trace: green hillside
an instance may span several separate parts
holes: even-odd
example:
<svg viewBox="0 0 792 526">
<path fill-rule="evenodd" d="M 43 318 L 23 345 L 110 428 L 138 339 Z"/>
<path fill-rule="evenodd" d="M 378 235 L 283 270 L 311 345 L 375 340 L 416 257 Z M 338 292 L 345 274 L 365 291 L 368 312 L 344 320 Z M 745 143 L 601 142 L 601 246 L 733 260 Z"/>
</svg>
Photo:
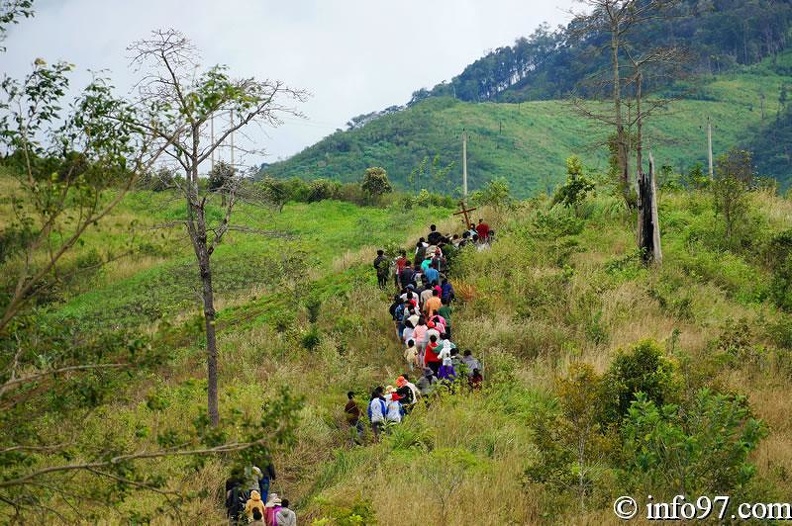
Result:
<svg viewBox="0 0 792 526">
<path fill-rule="evenodd" d="M 733 503 L 783 501 L 792 489 L 785 467 L 792 456 L 792 433 L 787 416 L 791 330 L 788 261 L 791 206 L 787 200 L 759 192 L 747 194 L 747 215 L 730 239 L 706 192 L 662 192 L 659 202 L 665 261 L 661 267 L 644 268 L 634 247 L 634 216 L 601 188 L 601 196 L 568 211 L 541 197 L 502 211 L 479 210 L 499 235 L 489 251 L 464 250 L 454 258 L 449 276 L 459 297 L 453 308 L 454 341 L 484 361 L 484 391 L 470 394 L 463 385 L 415 411 L 378 443 L 352 447 L 342 410 L 349 389 L 364 403 L 374 386 L 392 384 L 405 367 L 387 308 L 390 294 L 377 289 L 371 261 L 378 246 L 409 246 L 435 222 L 444 233 L 461 229 L 450 208 L 361 207 L 333 201 L 286 205 L 281 214 L 243 203 L 234 214 L 234 229 L 215 255 L 220 357 L 220 406 L 224 437 L 234 439 L 244 422 L 276 409 L 282 388 L 301 399 L 291 440 L 271 444 L 278 475 L 274 490 L 291 500 L 302 524 L 462 524 L 474 514 L 480 524 L 617 524 L 611 505 L 617 496 L 669 498 L 676 494 L 730 495 Z M 153 358 L 128 374 L 88 379 L 114 382 L 113 395 L 76 421 L 77 409 L 32 391 L 24 407 L 37 409 L 15 433 L 36 432 L 42 446 L 70 437 L 69 458 L 36 453 L 21 467 L 5 452 L 0 481 L 50 463 L 75 462 L 109 445 L 145 452 L 187 438 L 205 411 L 206 372 L 194 264 L 181 229 L 164 227 L 183 213 L 181 202 L 169 193 L 135 192 L 76 249 L 74 261 L 127 243 L 131 223 L 141 244 L 134 254 L 77 281 L 34 311 L 20 336 L 45 357 L 56 336 L 84 354 L 96 340 L 115 345 L 113 335 L 145 342 L 137 351 Z M 124 464 L 104 478 L 88 472 L 53 473 L 36 495 L 38 506 L 23 508 L 22 523 L 175 524 L 187 514 L 200 516 L 203 524 L 222 523 L 224 512 L 219 491 L 239 457 L 227 453 L 196 462 L 180 457 Z M 648 364 L 644 386 L 651 398 L 640 414 L 613 419 L 612 390 L 632 373 L 613 364 Z M 112 500 L 123 475 L 141 485 L 120 501 Z M 14 522 L 14 508 L 0 504 L 1 522 Z M 662 417 L 651 412 L 659 400 L 669 405 Z M 67 489 L 77 507 L 65 506 L 60 488 Z M 20 497 L 0 484 L 4 502 Z M 580 437 L 587 441 L 584 457 L 577 457 Z M 14 419 L 20 406 L 2 416 Z"/>
<path fill-rule="evenodd" d="M 507 178 L 515 195 L 526 197 L 553 188 L 565 179 L 564 159 L 572 155 L 579 155 L 588 167 L 604 173 L 607 169 L 607 149 L 603 146 L 610 129 L 601 123 L 585 119 L 566 101 L 538 101 L 515 104 L 501 103 L 466 103 L 447 98 L 429 98 L 398 112 L 377 118 L 358 129 L 337 132 L 286 161 L 267 166 L 261 174 L 277 177 L 326 178 L 347 182 L 359 182 L 366 168 L 382 165 L 396 186 L 404 190 L 428 189 L 459 194 L 462 180 L 462 131 L 469 132 L 468 153 L 469 189 L 477 189 L 496 177 Z M 780 110 L 779 88 L 787 79 L 759 65 L 740 73 L 707 78 L 685 88 L 695 94 L 695 100 L 676 100 L 646 120 L 645 143 L 659 166 L 668 165 L 678 172 L 685 172 L 696 164 L 707 165 L 707 116 L 713 122 L 713 151 L 716 156 L 734 146 L 748 146 L 767 128 L 775 123 Z M 455 163 L 446 180 L 433 180 L 429 175 L 411 182 L 408 178 L 425 157 L 432 161 L 436 155 L 441 166 Z M 779 177 L 783 186 L 787 181 L 786 177 Z"/>
</svg>

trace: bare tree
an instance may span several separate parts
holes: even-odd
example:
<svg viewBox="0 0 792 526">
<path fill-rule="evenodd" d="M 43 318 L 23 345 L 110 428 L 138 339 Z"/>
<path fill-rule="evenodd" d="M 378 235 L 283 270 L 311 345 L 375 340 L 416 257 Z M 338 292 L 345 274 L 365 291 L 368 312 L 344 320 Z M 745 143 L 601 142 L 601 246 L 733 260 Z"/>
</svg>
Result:
<svg viewBox="0 0 792 526">
<path fill-rule="evenodd" d="M 633 43 L 635 32 L 653 21 L 671 18 L 679 0 L 577 0 L 593 9 L 591 13 L 577 14 L 573 24 L 578 30 L 578 35 L 584 37 L 594 34 L 608 35 L 607 43 L 610 60 L 610 80 L 602 85 L 609 89 L 612 106 L 608 111 L 592 111 L 580 100 L 575 101 L 578 108 L 583 114 L 612 126 L 614 130 L 612 148 L 622 194 L 629 208 L 638 208 L 638 243 L 643 252 L 644 261 L 658 263 L 662 260 L 657 209 L 656 188 L 652 166 L 648 175 L 644 172 L 644 121 L 658 109 L 667 107 L 669 100 L 647 97 L 643 89 L 647 79 L 678 78 L 681 74 L 681 67 L 687 60 L 686 53 L 677 47 L 645 46 L 641 50 Z M 630 156 L 634 150 L 638 196 L 634 195 L 630 167 Z"/>
<path fill-rule="evenodd" d="M 300 115 L 289 103 L 304 101 L 308 93 L 287 86 L 281 80 L 231 79 L 225 66 L 215 66 L 201 72 L 196 48 L 181 32 L 170 29 L 153 31 L 149 38 L 138 41 L 129 47 L 134 64 L 146 71 L 138 86 L 140 104 L 147 110 L 147 118 L 139 124 L 158 141 L 168 145 L 164 151 L 185 173 L 185 182 L 181 188 L 187 204 L 186 228 L 194 250 L 201 283 L 207 347 L 208 413 L 213 426 L 219 424 L 217 373 L 217 348 L 215 322 L 214 290 L 212 282 L 211 256 L 227 231 L 236 199 L 235 189 L 226 185 L 223 193 L 226 198 L 222 220 L 216 225 L 208 225 L 206 212 L 211 203 L 212 193 L 201 187 L 199 169 L 220 145 L 235 132 L 253 123 L 274 126 L 281 124 L 280 115 Z M 236 117 L 228 120 L 215 119 L 213 135 L 208 130 L 213 116 L 227 113 Z"/>
<path fill-rule="evenodd" d="M 601 88 L 608 92 L 612 107 L 606 112 L 592 110 L 580 100 L 575 101 L 581 113 L 614 127 L 615 159 L 621 190 L 627 204 L 632 208 L 636 205 L 632 190 L 629 163 L 631 140 L 630 128 L 648 115 L 652 110 L 646 107 L 636 112 L 635 116 L 630 116 L 631 100 L 639 100 L 642 95 L 641 88 L 646 68 L 662 59 L 667 61 L 671 55 L 654 50 L 641 54 L 637 53 L 632 44 L 632 35 L 647 23 L 669 16 L 670 10 L 678 4 L 681 0 L 576 0 L 590 9 L 584 13 L 573 13 L 575 17 L 572 24 L 576 36 L 584 39 L 597 34 L 607 35 L 607 48 L 610 64 L 609 80 L 602 82 Z"/>
</svg>

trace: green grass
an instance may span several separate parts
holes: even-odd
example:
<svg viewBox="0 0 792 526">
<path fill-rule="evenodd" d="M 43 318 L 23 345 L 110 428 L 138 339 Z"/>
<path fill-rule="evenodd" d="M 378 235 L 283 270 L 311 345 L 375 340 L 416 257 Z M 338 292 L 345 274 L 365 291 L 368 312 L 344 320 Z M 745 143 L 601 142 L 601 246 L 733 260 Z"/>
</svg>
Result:
<svg viewBox="0 0 792 526">
<path fill-rule="evenodd" d="M 498 177 L 506 177 L 515 196 L 524 197 L 551 190 L 566 178 L 564 159 L 574 154 L 580 156 L 589 169 L 603 171 L 607 170 L 607 151 L 604 146 L 609 128 L 605 124 L 588 119 L 575 111 L 568 101 L 538 101 L 516 104 L 498 103 L 464 103 L 448 99 L 429 98 L 401 112 L 379 118 L 360 129 L 336 133 L 289 159 L 268 168 L 267 173 L 282 177 L 330 178 L 346 182 L 360 181 L 365 168 L 382 165 L 399 188 L 416 191 L 422 187 L 458 194 L 462 184 L 462 131 L 466 130 L 470 137 L 467 148 L 469 189 L 473 190 Z M 769 67 L 760 65 L 746 71 L 698 80 L 689 99 L 672 101 L 646 118 L 644 127 L 645 153 L 652 152 L 657 166 L 667 165 L 682 174 L 698 163 L 707 167 L 707 118 L 711 119 L 713 130 L 713 151 L 716 156 L 735 146 L 746 147 L 761 131 L 774 123 L 779 108 L 778 91 L 785 78 L 774 73 Z M 455 164 L 445 181 L 417 180 L 411 188 L 407 177 L 426 155 L 430 160 L 438 154 L 442 165 Z M 588 103 L 588 110 L 608 113 L 606 107 Z M 788 174 L 779 172 L 771 174 L 786 182 Z M 649 96 L 643 105 L 645 111 L 651 100 Z"/>
<path fill-rule="evenodd" d="M 277 491 L 295 502 L 302 522 L 371 513 L 382 525 L 397 521 L 442 524 L 441 513 L 425 517 L 416 511 L 425 505 L 438 510 L 445 504 L 445 522 L 454 524 L 480 512 L 480 501 L 492 503 L 482 525 L 508 522 L 522 524 L 610 521 L 608 498 L 622 489 L 614 472 L 609 483 L 596 486 L 584 513 L 568 492 L 525 480 L 525 469 L 539 457 L 527 420 L 539 410 L 556 407 L 555 380 L 565 375 L 570 363 L 581 360 L 604 372 L 615 354 L 646 338 L 656 339 L 685 373 L 685 380 L 748 394 L 753 408 L 774 430 L 755 456 L 758 471 L 752 491 L 760 498 L 792 489 L 785 475 L 774 468 L 792 457 L 787 411 L 789 322 L 768 297 L 771 274 L 760 258 L 764 240 L 789 227 L 792 205 L 786 200 L 758 192 L 750 195 L 755 233 L 732 247 L 721 240 L 721 224 L 706 193 L 660 192 L 660 217 L 665 261 L 660 269 L 641 266 L 635 249 L 634 216 L 604 190 L 588 201 L 576 212 L 551 206 L 547 198 L 524 202 L 510 211 L 480 210 L 500 237 L 490 250 L 459 255 L 451 276 L 460 296 L 453 315 L 456 343 L 473 351 L 485 364 L 486 390 L 475 395 L 450 396 L 417 413 L 380 444 L 351 449 L 341 410 L 347 390 L 355 390 L 362 406 L 375 385 L 392 383 L 404 367 L 387 310 L 388 296 L 377 289 L 371 262 L 376 248 L 392 241 L 407 247 L 433 223 L 449 228 L 457 224 L 450 209 L 378 209 L 331 201 L 287 205 L 281 214 L 242 203 L 231 221 L 248 231 L 232 230 L 213 256 L 219 309 L 220 409 L 224 419 L 255 418 L 283 385 L 304 398 L 293 447 L 276 446 Z M 94 448 L 107 439 L 149 448 L 157 431 L 184 432 L 203 411 L 205 400 L 205 363 L 194 260 L 181 229 L 173 228 L 155 257 L 143 257 L 102 275 L 93 289 L 50 307 L 45 320 L 70 319 L 84 331 L 139 327 L 169 359 L 158 368 L 135 378 L 85 424 L 82 443 Z M 115 216 L 93 233 L 84 250 L 126 241 L 125 221 L 135 220 L 147 226 L 178 220 L 181 203 L 166 194 L 131 193 Z M 152 475 L 166 474 L 171 488 L 189 487 L 196 497 L 183 507 L 222 521 L 222 509 L 211 495 L 223 482 L 229 467 L 218 461 L 200 467 L 177 459 L 150 466 Z M 146 515 L 156 510 L 156 498 L 137 494 L 124 503 L 110 521 L 119 524 L 136 512 Z M 309 322 L 308 301 L 318 301 L 316 322 Z M 279 233 L 263 236 L 250 230 Z M 307 347 L 306 336 L 317 338 Z"/>
</svg>

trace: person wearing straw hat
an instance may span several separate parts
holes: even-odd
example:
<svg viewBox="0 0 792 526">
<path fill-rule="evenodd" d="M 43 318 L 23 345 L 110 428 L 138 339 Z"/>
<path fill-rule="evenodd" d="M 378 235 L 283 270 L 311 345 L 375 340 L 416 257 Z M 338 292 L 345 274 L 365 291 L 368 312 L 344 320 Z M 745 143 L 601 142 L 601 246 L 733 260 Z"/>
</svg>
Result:
<svg viewBox="0 0 792 526">
<path fill-rule="evenodd" d="M 276 516 L 278 511 L 280 511 L 282 502 L 277 493 L 271 493 L 265 505 L 265 521 L 268 526 L 278 526 L 277 520 Z"/>
</svg>

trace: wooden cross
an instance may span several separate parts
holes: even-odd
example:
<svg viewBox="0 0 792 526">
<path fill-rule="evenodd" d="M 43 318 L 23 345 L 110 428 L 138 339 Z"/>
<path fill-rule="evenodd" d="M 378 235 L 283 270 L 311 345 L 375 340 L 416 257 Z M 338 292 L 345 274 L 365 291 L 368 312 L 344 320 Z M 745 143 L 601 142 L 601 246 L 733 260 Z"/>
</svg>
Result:
<svg viewBox="0 0 792 526">
<path fill-rule="evenodd" d="M 454 215 L 458 215 L 462 214 L 464 218 L 465 222 L 465 228 L 468 229 L 471 223 L 469 218 L 468 213 L 473 211 L 477 209 L 476 207 L 467 209 L 465 205 L 464 200 L 462 200 L 458 203 L 461 209 L 459 212 L 455 212 Z"/>
</svg>

